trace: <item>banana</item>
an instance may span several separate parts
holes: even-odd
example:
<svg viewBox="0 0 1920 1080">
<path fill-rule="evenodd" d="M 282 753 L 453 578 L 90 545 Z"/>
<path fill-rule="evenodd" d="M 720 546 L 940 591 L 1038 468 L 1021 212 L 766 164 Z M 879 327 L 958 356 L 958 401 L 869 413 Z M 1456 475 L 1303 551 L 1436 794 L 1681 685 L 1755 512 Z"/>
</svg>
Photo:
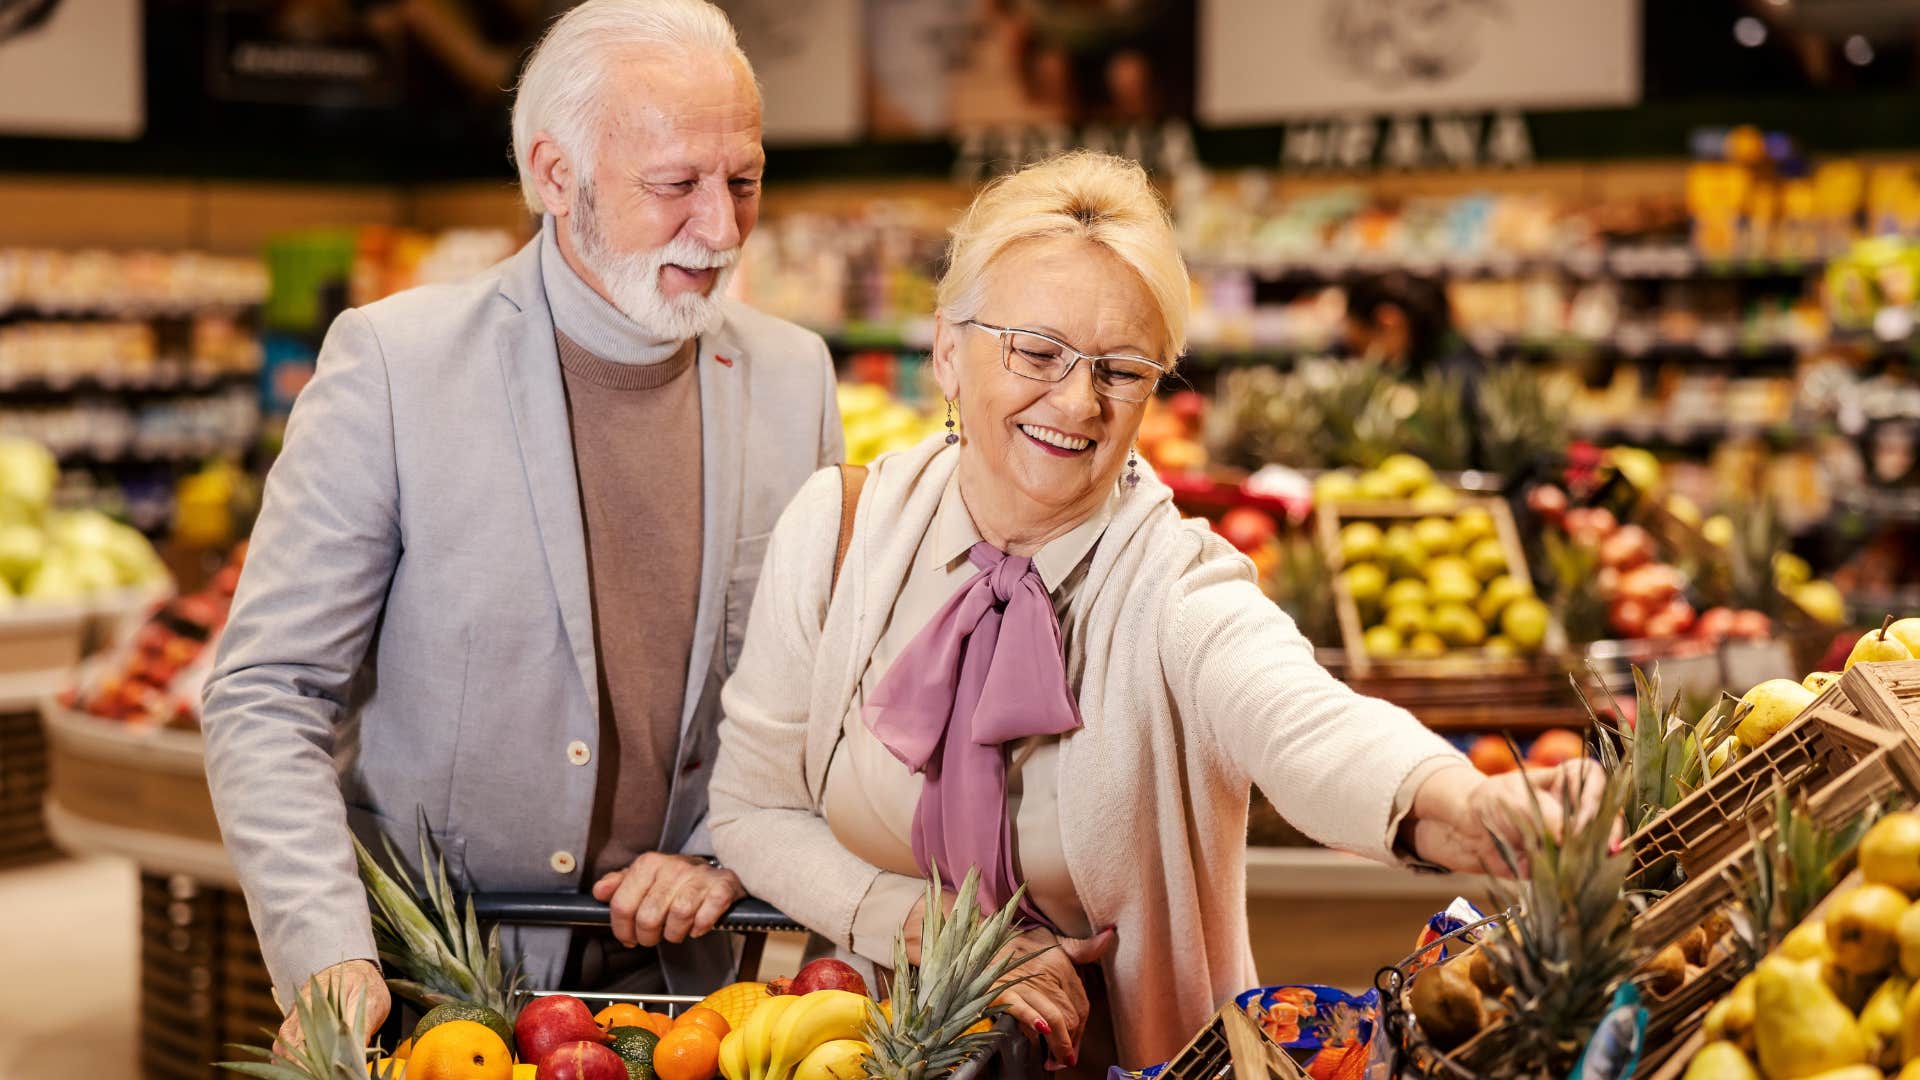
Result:
<svg viewBox="0 0 1920 1080">
<path fill-rule="evenodd" d="M 766 1080 L 769 1074 L 767 1068 L 772 1044 L 771 1039 L 774 1028 L 786 1013 L 801 1000 L 797 995 L 771 996 L 757 1006 L 742 1028 L 741 1048 L 748 1067 L 748 1080 Z"/>
<path fill-rule="evenodd" d="M 866 1075 L 864 1063 L 871 1051 L 869 1043 L 856 1039 L 836 1039 L 820 1044 L 803 1059 L 793 1073 L 793 1080 L 859 1080 Z"/>
<path fill-rule="evenodd" d="M 809 1053 L 822 1044 L 831 1041 L 856 1038 L 862 1034 L 872 1002 L 864 995 L 838 990 L 819 990 L 800 997 L 799 1004 L 787 1010 L 773 1028 L 766 1080 L 788 1080 L 791 1072 Z"/>
<path fill-rule="evenodd" d="M 749 1080 L 750 1072 L 742 1030 L 731 1030 L 721 1041 L 718 1058 L 721 1075 L 727 1080 Z"/>
</svg>

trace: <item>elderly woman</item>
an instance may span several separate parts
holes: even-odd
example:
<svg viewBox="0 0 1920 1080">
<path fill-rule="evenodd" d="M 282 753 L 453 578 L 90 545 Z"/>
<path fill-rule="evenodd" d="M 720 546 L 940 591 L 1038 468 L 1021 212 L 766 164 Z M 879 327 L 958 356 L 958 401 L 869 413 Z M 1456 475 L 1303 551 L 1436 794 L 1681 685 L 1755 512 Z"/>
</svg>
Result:
<svg viewBox="0 0 1920 1080">
<path fill-rule="evenodd" d="M 1310 646 L 1256 586 L 1250 563 L 1199 523 L 1181 520 L 1163 487 L 1129 450 L 1145 407 L 1185 346 L 1189 282 L 1166 214 L 1140 168 L 1115 158 L 1079 152 L 1032 167 L 985 189 L 956 229 L 940 294 L 933 371 L 958 418 L 957 432 L 877 461 L 854 499 L 835 470 L 815 475 L 770 534 L 762 587 L 723 706 L 722 746 L 709 794 L 715 849 L 748 888 L 846 950 L 885 965 L 902 930 L 915 959 L 926 878 L 955 882 L 976 866 L 995 904 L 1027 885 L 1024 983 L 1002 999 L 1057 1063 L 1148 1065 L 1171 1057 L 1231 994 L 1256 985 L 1246 912 L 1244 859 L 1250 783 L 1255 781 L 1291 822 L 1322 843 L 1378 859 L 1477 869 L 1493 860 L 1484 821 L 1527 801 L 1525 784 L 1570 791 L 1579 768 L 1487 780 L 1401 708 L 1357 695 L 1317 665 Z"/>
</svg>

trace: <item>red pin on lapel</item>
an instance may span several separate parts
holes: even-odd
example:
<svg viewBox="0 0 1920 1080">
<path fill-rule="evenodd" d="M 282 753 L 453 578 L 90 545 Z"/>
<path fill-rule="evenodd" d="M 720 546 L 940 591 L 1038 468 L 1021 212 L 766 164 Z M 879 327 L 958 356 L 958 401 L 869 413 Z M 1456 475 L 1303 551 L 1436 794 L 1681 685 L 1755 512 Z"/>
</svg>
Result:
<svg viewBox="0 0 1920 1080">
<path fill-rule="evenodd" d="M 723 366 L 730 368 L 734 366 L 734 360 L 730 358 L 721 355 L 715 354 L 714 359 Z"/>
</svg>

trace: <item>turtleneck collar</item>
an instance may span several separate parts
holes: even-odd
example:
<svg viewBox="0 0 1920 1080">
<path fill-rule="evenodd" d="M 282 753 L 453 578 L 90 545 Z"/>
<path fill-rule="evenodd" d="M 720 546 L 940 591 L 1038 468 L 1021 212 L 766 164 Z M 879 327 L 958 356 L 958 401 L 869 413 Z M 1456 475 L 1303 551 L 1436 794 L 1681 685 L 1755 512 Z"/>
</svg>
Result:
<svg viewBox="0 0 1920 1080">
<path fill-rule="evenodd" d="M 670 359 L 680 352 L 685 342 L 657 340 L 607 301 L 572 268 L 561 251 L 557 239 L 558 222 L 551 214 L 544 216 L 541 243 L 541 274 L 556 329 L 593 355 L 618 364 L 657 364 Z"/>
</svg>

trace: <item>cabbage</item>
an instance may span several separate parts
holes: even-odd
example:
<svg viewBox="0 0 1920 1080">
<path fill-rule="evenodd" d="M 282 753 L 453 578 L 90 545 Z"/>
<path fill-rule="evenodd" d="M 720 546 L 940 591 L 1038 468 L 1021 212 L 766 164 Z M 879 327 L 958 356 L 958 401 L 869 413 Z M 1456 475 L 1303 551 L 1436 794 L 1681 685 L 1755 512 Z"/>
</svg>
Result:
<svg viewBox="0 0 1920 1080">
<path fill-rule="evenodd" d="M 0 524 L 0 585 L 11 587 L 22 582 L 38 568 L 47 553 L 46 537 L 40 529 L 25 524 Z"/>
<path fill-rule="evenodd" d="M 0 436 L 0 502 L 13 502 L 30 511 L 37 512 L 49 505 L 58 477 L 58 464 L 53 455 L 40 444 L 20 438 Z"/>
</svg>

